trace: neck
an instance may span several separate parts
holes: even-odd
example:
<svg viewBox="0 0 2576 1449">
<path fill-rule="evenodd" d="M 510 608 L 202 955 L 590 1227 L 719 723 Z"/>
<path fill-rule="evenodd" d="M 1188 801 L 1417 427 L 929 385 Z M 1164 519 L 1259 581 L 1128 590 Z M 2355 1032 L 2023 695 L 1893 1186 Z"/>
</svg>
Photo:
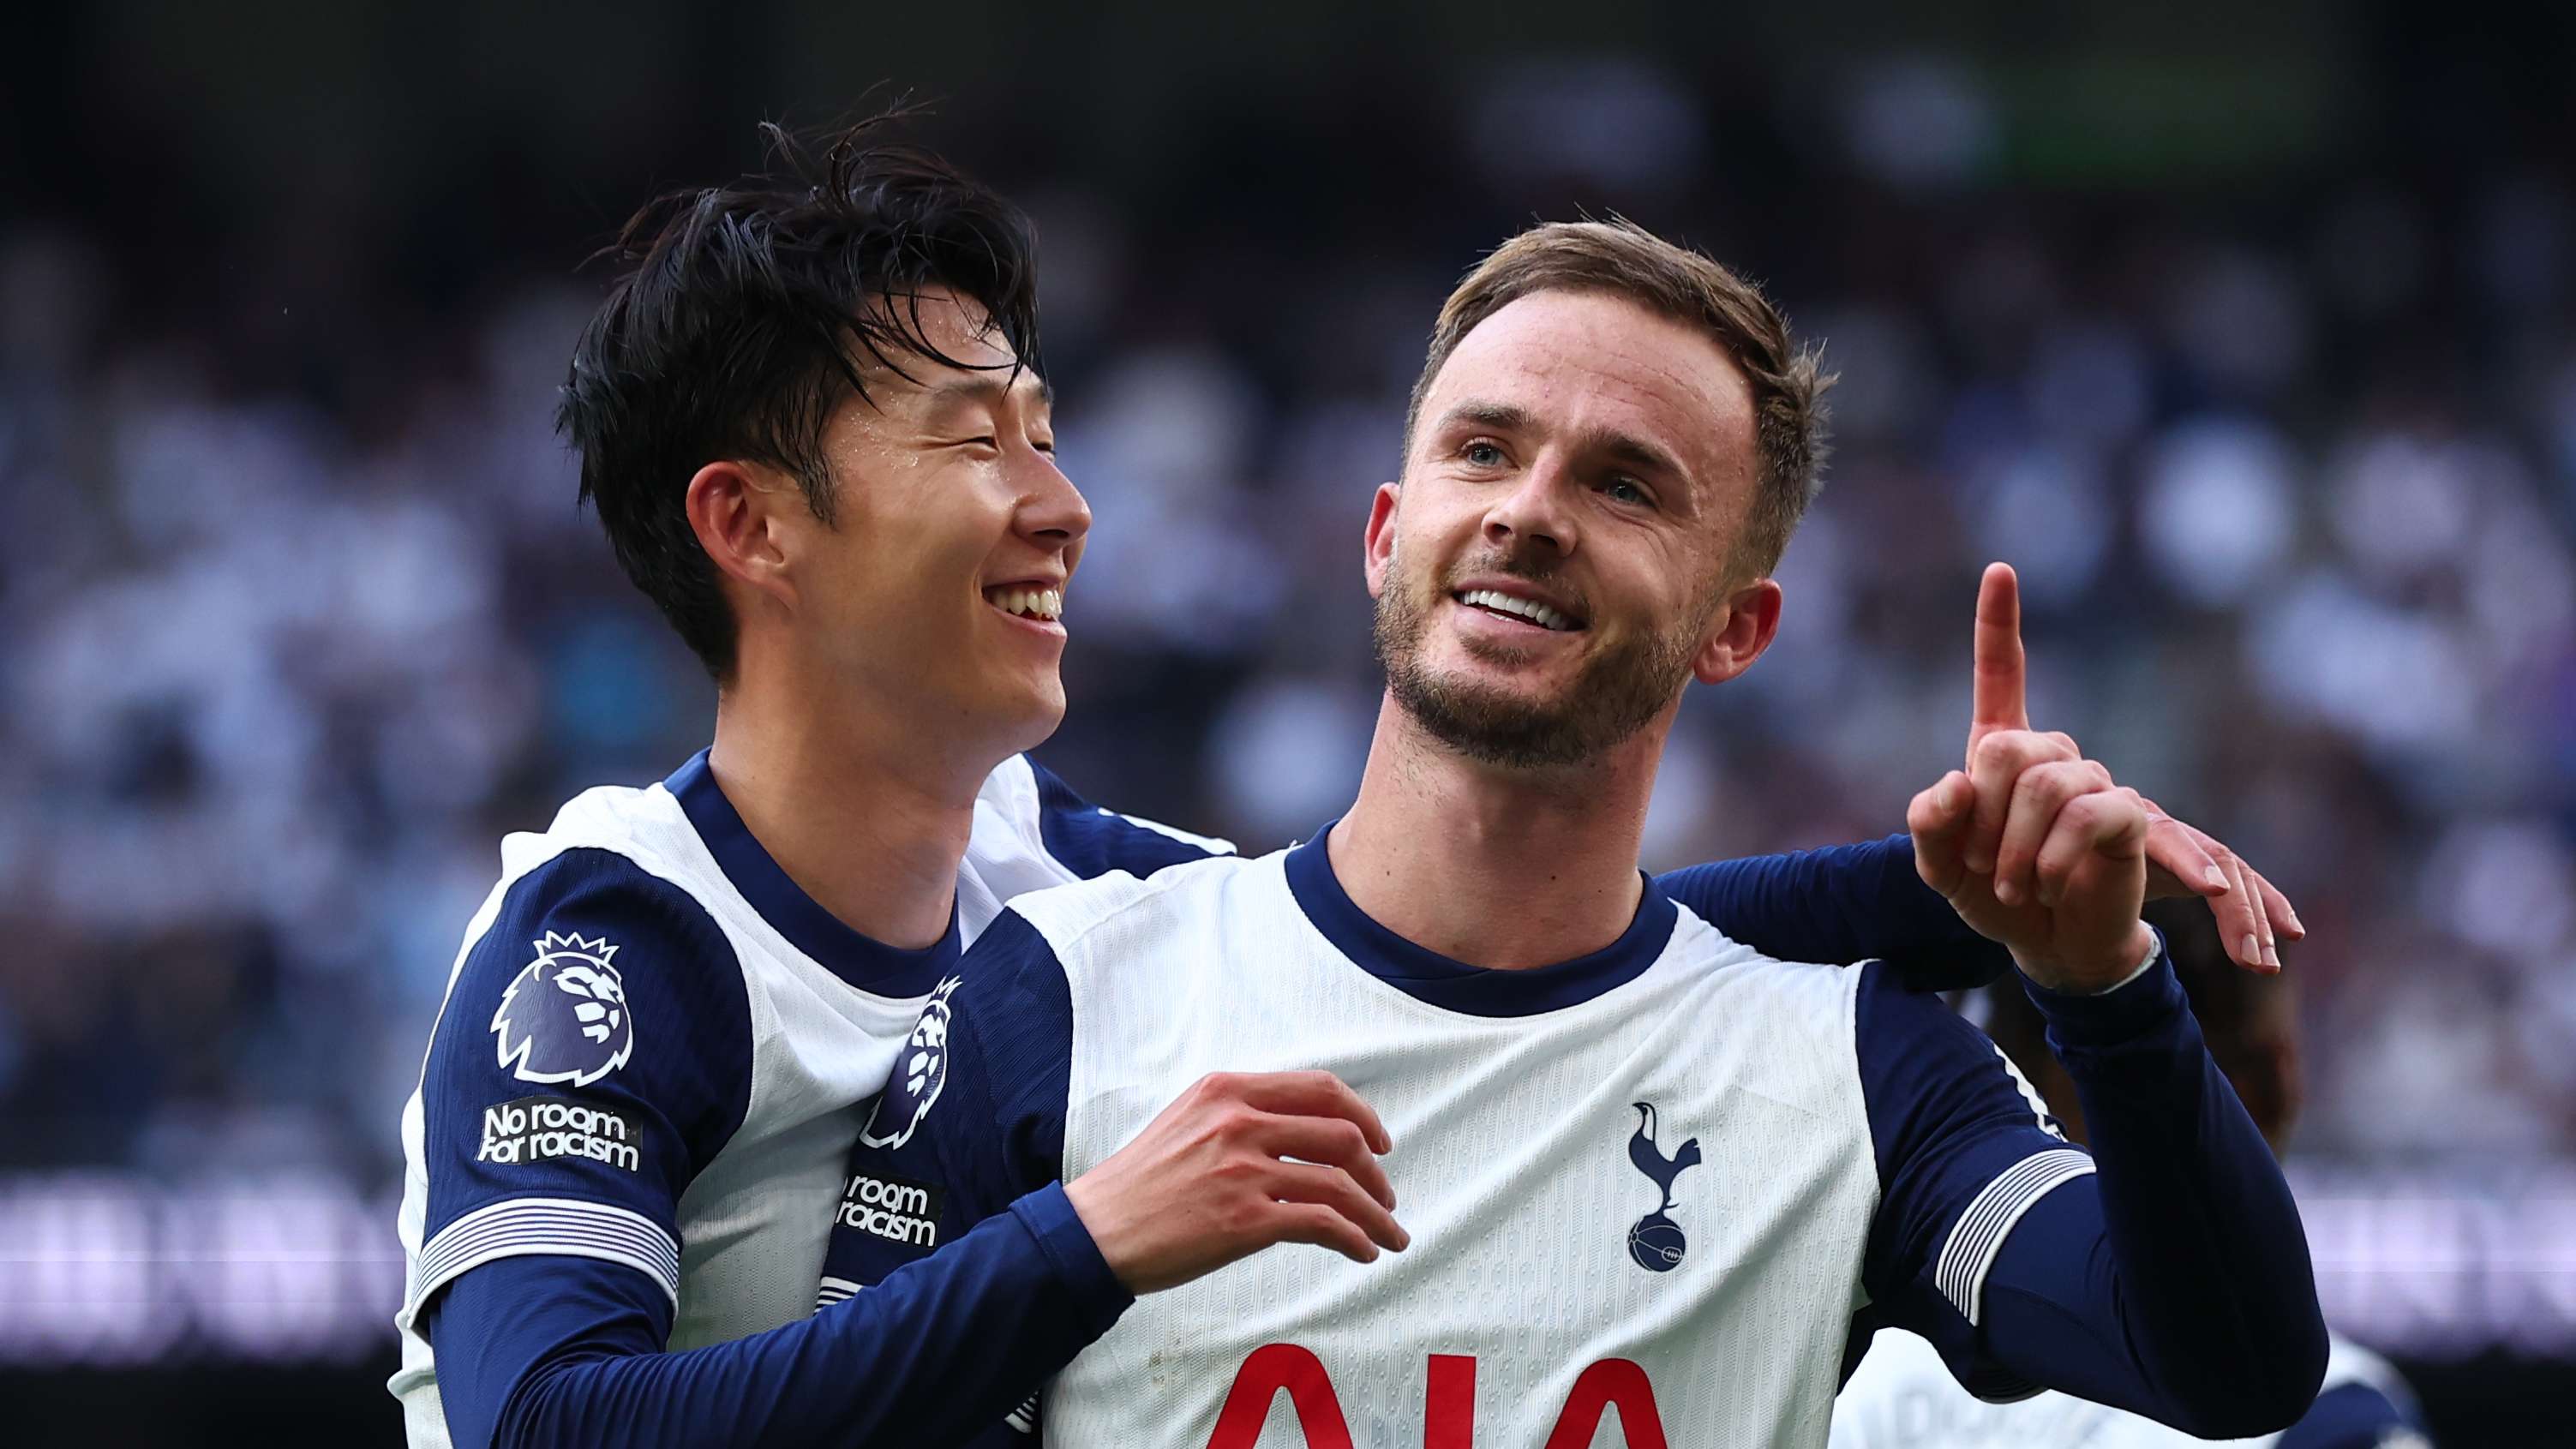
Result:
<svg viewBox="0 0 2576 1449">
<path fill-rule="evenodd" d="M 782 687 L 791 671 L 753 668 L 745 657 L 734 684 L 720 695 L 710 769 L 750 833 L 796 885 L 834 917 L 862 934 L 900 949 L 926 948 L 943 936 L 951 919 L 957 875 L 971 835 L 975 795 L 995 761 L 942 757 L 922 747 L 923 733 L 877 710 Z"/>
<path fill-rule="evenodd" d="M 1510 768 L 1469 760 L 1430 736 L 1389 696 L 1382 705 L 1358 801 L 1332 832 L 1326 846 L 1338 880 L 1361 911 L 1408 940 L 1470 964 L 1495 969 L 1529 969 L 1572 959 L 1610 946 L 1630 925 L 1641 899 L 1638 848 L 1669 713 L 1598 759 L 1547 771 Z"/>
</svg>

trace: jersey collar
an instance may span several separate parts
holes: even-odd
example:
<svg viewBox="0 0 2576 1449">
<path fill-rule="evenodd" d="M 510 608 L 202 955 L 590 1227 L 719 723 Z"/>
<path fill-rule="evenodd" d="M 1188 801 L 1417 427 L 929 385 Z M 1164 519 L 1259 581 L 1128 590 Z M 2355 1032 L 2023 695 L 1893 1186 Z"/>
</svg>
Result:
<svg viewBox="0 0 2576 1449">
<path fill-rule="evenodd" d="M 1527 1016 L 1574 1006 L 1591 1000 L 1639 976 L 1663 953 L 1677 921 L 1677 907 L 1647 877 L 1636 914 L 1619 938 L 1599 951 L 1548 966 L 1521 970 L 1488 969 L 1461 962 L 1407 940 L 1367 915 L 1349 898 L 1332 869 L 1326 846 L 1330 824 L 1288 852 L 1284 867 L 1291 891 L 1310 922 L 1342 953 L 1371 974 L 1427 1004 L 1461 1013 L 1492 1017 Z"/>
<path fill-rule="evenodd" d="M 926 994 L 954 969 L 960 957 L 959 928 L 953 903 L 948 929 L 938 943 L 908 951 L 876 940 L 849 927 L 807 895 L 756 840 L 720 788 L 708 765 L 708 751 L 701 750 L 664 781 L 730 883 L 758 915 L 799 950 L 849 985 L 879 995 L 902 997 Z"/>
</svg>

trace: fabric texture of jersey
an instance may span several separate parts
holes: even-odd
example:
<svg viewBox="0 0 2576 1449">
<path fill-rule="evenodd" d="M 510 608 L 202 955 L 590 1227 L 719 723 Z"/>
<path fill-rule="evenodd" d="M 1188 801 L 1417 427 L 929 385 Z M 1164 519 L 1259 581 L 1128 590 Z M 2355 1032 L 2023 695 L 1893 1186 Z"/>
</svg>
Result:
<svg viewBox="0 0 2576 1449">
<path fill-rule="evenodd" d="M 1057 1378 L 1037 1412 L 1054 1444 L 1179 1447 L 1468 1441 L 1559 1445 L 1607 1442 L 1698 1444 L 1823 1443 L 1837 1370 L 1858 1327 L 1904 1321 L 1943 1341 L 1963 1374 L 1979 1382 L 1972 1324 L 1985 1264 L 2026 1208 L 2091 1165 L 2050 1130 L 1998 1052 L 1933 998 L 1905 993 L 1887 971 L 1784 963 L 1730 939 L 1649 885 L 1631 927 L 1604 951 L 1535 972 L 1482 972 L 1407 943 L 1363 915 L 1340 890 L 1321 841 L 1257 860 L 1200 861 L 1142 881 L 1119 875 L 1018 901 L 966 961 L 946 1011 L 946 1093 L 905 1140 L 859 1150 L 828 1272 L 864 1284 L 919 1254 L 918 1229 L 845 1217 L 854 1199 L 899 1199 L 949 1233 L 1049 1176 L 1075 1177 L 1122 1145 L 1204 1073 L 1326 1068 L 1375 1107 L 1396 1141 L 1385 1163 L 1414 1248 L 1363 1267 L 1315 1248 L 1283 1247 L 1141 1301 Z"/>
<path fill-rule="evenodd" d="M 506 1256 L 547 1255 L 606 1260 L 645 1274 L 672 1306 L 671 1349 L 729 1341 L 808 1314 L 828 1232 L 816 1205 L 830 1203 L 860 1124 L 960 952 L 1014 896 L 1120 868 L 1141 871 L 1231 847 L 1093 809 L 1024 757 L 1004 762 L 982 787 L 949 937 L 922 951 L 897 951 L 852 932 L 800 891 L 756 843 L 716 786 L 703 752 L 666 781 L 645 789 L 594 788 L 566 804 L 547 831 L 504 840 L 502 877 L 468 927 L 402 1128 L 407 1172 L 399 1228 L 406 1255 L 401 1367 L 393 1379 L 413 1445 L 445 1445 L 448 1432 L 422 1311 L 457 1275 Z"/>
<path fill-rule="evenodd" d="M 1907 1332 L 1880 1333 L 1835 1402 L 1831 1449 L 2066 1449 L 2182 1449 L 2221 1442 L 2242 1449 L 2431 1449 L 2410 1393 L 2393 1367 L 2373 1351 L 2339 1336 L 2333 1337 L 2324 1385 L 2308 1417 L 2281 1434 L 2225 1442 L 2197 1439 L 2147 1418 L 2054 1391 L 2005 1405 L 1979 1401 L 1954 1383 L 1933 1345 Z"/>
</svg>

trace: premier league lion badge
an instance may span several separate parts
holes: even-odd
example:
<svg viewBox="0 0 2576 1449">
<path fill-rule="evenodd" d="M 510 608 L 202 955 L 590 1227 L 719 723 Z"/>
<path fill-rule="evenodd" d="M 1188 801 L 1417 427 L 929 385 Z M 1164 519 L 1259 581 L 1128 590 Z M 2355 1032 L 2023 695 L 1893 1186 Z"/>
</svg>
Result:
<svg viewBox="0 0 2576 1449">
<path fill-rule="evenodd" d="M 566 1083 L 579 1088 L 599 1080 L 627 1063 L 633 1048 L 631 1016 L 620 976 L 610 962 L 619 948 L 605 940 L 548 932 L 535 943 L 538 954 L 509 984 L 489 1025 L 497 1040 L 498 1061 L 520 1080 L 537 1084 Z"/>
<path fill-rule="evenodd" d="M 939 1097 L 947 1072 L 947 1043 L 952 1021 L 951 996 L 963 979 L 952 976 L 942 981 L 929 998 L 897 1060 L 893 1074 L 862 1135 L 863 1144 L 880 1149 L 897 1147 L 907 1141 Z"/>
</svg>

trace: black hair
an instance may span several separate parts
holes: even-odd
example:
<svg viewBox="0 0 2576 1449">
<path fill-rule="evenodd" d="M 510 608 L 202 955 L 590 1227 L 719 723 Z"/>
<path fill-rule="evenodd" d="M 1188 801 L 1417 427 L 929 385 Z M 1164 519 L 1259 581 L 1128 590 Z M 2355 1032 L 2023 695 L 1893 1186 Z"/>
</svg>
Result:
<svg viewBox="0 0 2576 1449">
<path fill-rule="evenodd" d="M 910 114 L 900 107 L 821 137 L 805 138 L 764 123 L 779 169 L 726 186 L 664 195 L 638 211 L 601 255 L 623 270 L 575 347 L 556 422 L 580 456 L 580 498 L 593 506 L 629 579 L 653 601 L 720 684 L 735 666 L 736 624 L 684 511 L 687 482 L 706 463 L 731 458 L 768 464 L 794 476 L 815 516 L 829 524 L 836 499 L 821 442 L 829 417 L 847 395 L 867 399 L 862 358 L 904 377 L 905 356 L 966 368 L 927 338 L 918 311 L 923 291 L 943 287 L 980 307 L 1020 368 L 1038 365 L 1033 232 L 1023 213 L 931 152 L 885 139 L 886 128 Z"/>
</svg>

